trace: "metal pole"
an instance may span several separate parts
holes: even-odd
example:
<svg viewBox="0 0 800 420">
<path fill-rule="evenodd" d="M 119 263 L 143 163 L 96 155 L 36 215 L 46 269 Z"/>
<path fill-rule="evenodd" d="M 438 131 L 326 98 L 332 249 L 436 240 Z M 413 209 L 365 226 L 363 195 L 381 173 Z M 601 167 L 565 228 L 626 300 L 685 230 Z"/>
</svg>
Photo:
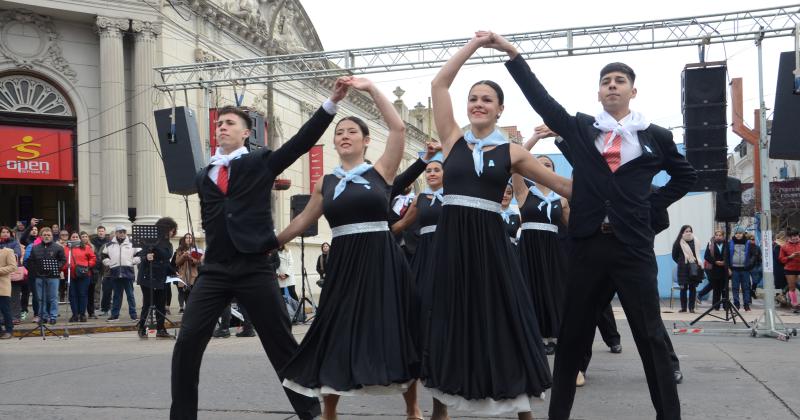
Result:
<svg viewBox="0 0 800 420">
<path fill-rule="evenodd" d="M 760 122 L 759 143 L 760 153 L 759 162 L 761 173 L 760 177 L 762 210 L 758 215 L 762 232 L 761 240 L 764 293 L 764 314 L 753 324 L 753 335 L 774 337 L 782 341 L 788 340 L 789 332 L 783 324 L 775 310 L 775 292 L 772 254 L 771 208 L 768 165 L 768 151 L 769 141 L 767 136 L 766 108 L 764 100 L 762 49 L 763 34 L 757 36 L 756 41 L 758 53 L 758 73 L 760 112 Z"/>
</svg>

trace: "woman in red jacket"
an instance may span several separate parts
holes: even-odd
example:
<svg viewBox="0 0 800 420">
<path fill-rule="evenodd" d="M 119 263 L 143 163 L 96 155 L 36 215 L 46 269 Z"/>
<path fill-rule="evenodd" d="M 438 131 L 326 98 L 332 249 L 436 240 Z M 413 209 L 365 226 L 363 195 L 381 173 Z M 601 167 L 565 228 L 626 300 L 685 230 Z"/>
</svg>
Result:
<svg viewBox="0 0 800 420">
<path fill-rule="evenodd" d="M 91 268 L 95 266 L 96 262 L 96 256 L 91 245 L 88 245 L 80 238 L 89 235 L 85 232 L 73 232 L 70 237 L 70 244 L 81 244 L 77 246 L 71 247 L 65 251 L 71 252 L 71 282 L 69 288 L 69 298 L 72 315 L 68 322 L 87 322 L 86 312 L 88 303 L 88 290 L 90 282 Z"/>
<path fill-rule="evenodd" d="M 795 228 L 789 228 L 786 235 L 788 239 L 786 243 L 780 248 L 780 260 L 784 265 L 784 271 L 788 286 L 788 295 L 791 305 L 795 309 L 795 313 L 799 313 L 800 305 L 798 302 L 798 294 L 796 289 L 796 285 L 800 271 L 800 232 Z"/>
</svg>

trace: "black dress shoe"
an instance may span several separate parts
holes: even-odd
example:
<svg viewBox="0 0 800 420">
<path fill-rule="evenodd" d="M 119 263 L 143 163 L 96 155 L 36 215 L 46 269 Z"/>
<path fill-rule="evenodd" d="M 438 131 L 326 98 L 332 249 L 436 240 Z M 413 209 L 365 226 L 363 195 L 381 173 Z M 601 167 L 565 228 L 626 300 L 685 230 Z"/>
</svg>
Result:
<svg viewBox="0 0 800 420">
<path fill-rule="evenodd" d="M 213 336 L 215 338 L 229 338 L 231 334 L 230 333 L 229 329 L 225 328 L 219 328 L 214 331 Z"/>
<path fill-rule="evenodd" d="M 242 329 L 242 331 L 235 333 L 236 337 L 254 337 L 255 333 L 253 329 L 251 328 L 249 329 Z"/>
<path fill-rule="evenodd" d="M 161 339 L 174 339 L 175 337 L 167 332 L 165 329 L 160 329 L 162 330 L 158 330 L 156 334 L 156 338 Z"/>
<path fill-rule="evenodd" d="M 610 347 L 610 352 L 613 353 L 618 354 L 622 352 L 622 348 L 621 344 L 615 344 Z"/>
<path fill-rule="evenodd" d="M 144 329 L 139 329 L 138 332 L 138 337 L 141 339 L 146 339 L 148 338 L 147 331 Z"/>
<path fill-rule="evenodd" d="M 683 380 L 683 376 L 681 371 L 677 370 L 673 372 L 673 374 L 674 380 L 676 384 L 681 384 Z"/>
</svg>

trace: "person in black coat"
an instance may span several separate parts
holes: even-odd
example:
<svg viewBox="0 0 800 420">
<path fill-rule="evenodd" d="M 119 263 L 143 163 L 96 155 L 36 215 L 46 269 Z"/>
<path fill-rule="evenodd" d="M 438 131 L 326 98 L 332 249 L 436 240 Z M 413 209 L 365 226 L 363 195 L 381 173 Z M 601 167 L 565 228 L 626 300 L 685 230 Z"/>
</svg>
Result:
<svg viewBox="0 0 800 420">
<path fill-rule="evenodd" d="M 137 280 L 142 292 L 143 302 L 140 316 L 137 325 L 139 338 L 147 338 L 148 315 L 151 306 L 155 306 L 156 314 L 157 338 L 173 338 L 165 328 L 165 304 L 166 300 L 165 291 L 170 287 L 166 283 L 167 277 L 176 275 L 171 259 L 173 254 L 173 248 L 169 238 L 174 237 L 177 231 L 177 224 L 171 217 L 163 217 L 154 223 L 164 235 L 154 246 L 142 248 L 137 254 L 142 262 L 139 268 Z"/>
<path fill-rule="evenodd" d="M 696 293 L 696 288 L 703 277 L 702 265 L 697 255 L 693 233 L 693 228 L 689 225 L 683 225 L 680 230 L 678 236 L 674 242 L 672 252 L 672 258 L 677 264 L 676 274 L 678 283 L 681 287 L 680 293 L 681 309 L 679 312 L 686 312 L 688 302 L 688 309 L 691 313 L 695 313 Z"/>
<path fill-rule="evenodd" d="M 487 46 L 507 53 L 511 59 L 505 65 L 531 105 L 549 127 L 568 143 L 574 168 L 569 235 L 574 239 L 573 256 L 580 264 L 571 264 L 567 288 L 572 291 L 567 300 L 555 360 L 549 418 L 553 420 L 568 419 L 575 395 L 575 378 L 587 348 L 591 345 L 592 331 L 611 294 L 616 290 L 627 316 L 641 357 L 657 418 L 665 420 L 680 419 L 680 403 L 671 363 L 666 329 L 661 318 L 651 214 L 664 209 L 685 195 L 697 179 L 696 172 L 679 152 L 668 130 L 649 123 L 643 115 L 630 110 L 630 100 L 636 96 L 635 73 L 624 63 L 612 63 L 601 69 L 597 96 L 605 111 L 594 117 L 580 113 L 573 116 L 551 97 L 513 45 L 500 36 L 491 33 L 492 41 Z M 652 178 L 663 169 L 670 175 L 670 181 L 656 192 L 650 192 Z"/>
<path fill-rule="evenodd" d="M 728 271 L 728 262 L 727 260 L 728 254 L 725 250 L 726 246 L 724 232 L 718 230 L 714 232 L 714 236 L 708 244 L 704 253 L 704 261 L 707 262 L 710 268 L 707 272 L 712 289 L 712 304 L 715 310 L 720 310 L 720 300 L 724 295 L 729 276 Z"/>
<path fill-rule="evenodd" d="M 171 419 L 197 419 L 199 375 L 203 352 L 211 336 L 217 317 L 234 297 L 247 311 L 273 367 L 280 369 L 290 360 L 298 345 L 292 334 L 286 308 L 274 277 L 274 269 L 269 264 L 267 252 L 278 247 L 271 214 L 271 188 L 276 177 L 314 146 L 332 122 L 339 101 L 345 97 L 348 87 L 341 78 L 335 82 L 331 97 L 317 110 L 295 135 L 275 151 L 263 148 L 250 153 L 244 145 L 251 132 L 252 122 L 247 113 L 236 107 L 226 107 L 219 110 L 216 126 L 217 149 L 208 166 L 200 171 L 196 179 L 201 208 L 202 224 L 206 234 L 206 248 L 205 259 L 187 304 L 173 354 Z M 284 389 L 300 420 L 314 419 L 321 412 L 318 400 Z"/>
</svg>

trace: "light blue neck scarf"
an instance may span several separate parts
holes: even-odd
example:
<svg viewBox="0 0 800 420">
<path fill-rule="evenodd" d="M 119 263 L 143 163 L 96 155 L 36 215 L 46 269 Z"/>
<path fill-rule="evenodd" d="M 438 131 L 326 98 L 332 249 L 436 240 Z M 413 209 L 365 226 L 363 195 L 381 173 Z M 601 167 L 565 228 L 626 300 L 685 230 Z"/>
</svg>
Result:
<svg viewBox="0 0 800 420">
<path fill-rule="evenodd" d="M 529 188 L 532 194 L 542 200 L 538 207 L 539 211 L 545 206 L 547 207 L 546 212 L 549 221 L 552 223 L 551 213 L 552 209 L 552 204 L 555 202 L 560 202 L 561 196 L 552 191 L 546 196 L 534 185 Z"/>
<path fill-rule="evenodd" d="M 348 182 L 360 184 L 365 184 L 365 188 L 369 188 L 369 181 L 360 176 L 373 167 L 371 164 L 363 163 L 358 166 L 348 171 L 344 170 L 341 165 L 335 168 L 333 172 L 334 175 L 341 179 L 335 188 L 333 197 L 334 201 L 345 189 Z"/>
<path fill-rule="evenodd" d="M 476 138 L 472 131 L 468 131 L 464 134 L 464 138 L 467 143 L 474 145 L 474 147 L 472 152 L 475 170 L 478 176 L 481 176 L 484 167 L 483 160 L 483 147 L 501 145 L 509 142 L 501 133 L 498 129 L 496 129 L 485 138 L 481 139 Z"/>
<path fill-rule="evenodd" d="M 505 209 L 502 209 L 501 213 L 501 217 L 502 217 L 505 223 L 510 223 L 510 216 L 518 214 L 511 206 L 510 206 Z"/>
<path fill-rule="evenodd" d="M 430 206 L 433 206 L 435 202 L 437 199 L 441 202 L 443 199 L 443 187 L 439 188 L 438 190 L 434 191 L 429 187 L 427 187 L 423 192 L 423 194 L 430 195 L 432 195 Z"/>
</svg>

